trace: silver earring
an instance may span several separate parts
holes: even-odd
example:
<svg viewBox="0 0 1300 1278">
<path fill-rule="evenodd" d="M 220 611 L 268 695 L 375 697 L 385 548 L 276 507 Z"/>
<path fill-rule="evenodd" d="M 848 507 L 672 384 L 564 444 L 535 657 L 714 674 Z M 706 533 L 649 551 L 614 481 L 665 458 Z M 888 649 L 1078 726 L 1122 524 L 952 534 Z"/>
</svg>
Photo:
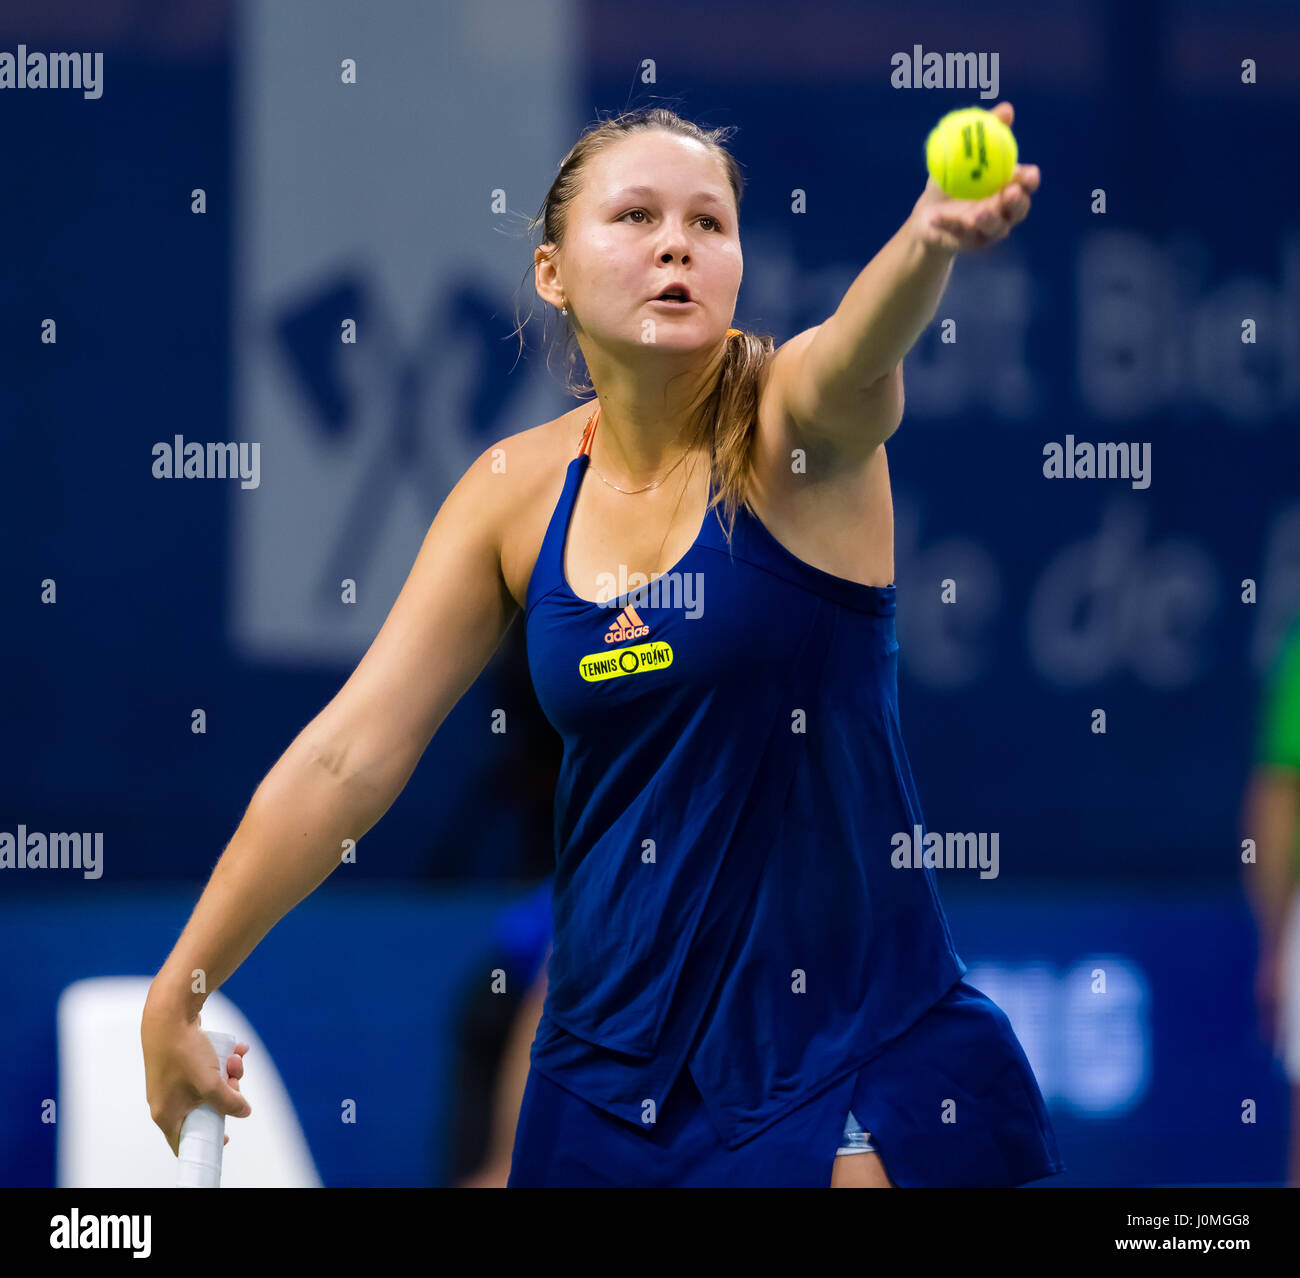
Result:
<svg viewBox="0 0 1300 1278">
<path fill-rule="evenodd" d="M 562 306 L 561 310 L 561 314 L 567 316 L 568 311 L 567 310 L 567 306 Z"/>
</svg>

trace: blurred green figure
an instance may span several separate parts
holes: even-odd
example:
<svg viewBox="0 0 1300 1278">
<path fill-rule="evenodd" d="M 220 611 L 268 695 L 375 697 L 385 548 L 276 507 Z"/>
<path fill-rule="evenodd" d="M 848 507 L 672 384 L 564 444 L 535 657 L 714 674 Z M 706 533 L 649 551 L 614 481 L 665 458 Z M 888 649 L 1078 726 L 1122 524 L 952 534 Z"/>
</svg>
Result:
<svg viewBox="0 0 1300 1278">
<path fill-rule="evenodd" d="M 1258 925 L 1259 949 L 1255 988 L 1261 1032 L 1281 1060 L 1291 1088 L 1291 1121 L 1287 1179 L 1290 1187 L 1300 1187 L 1300 892 L 1296 891 L 1300 880 L 1300 622 L 1298 618 L 1289 631 L 1267 682 L 1256 741 L 1254 766 L 1245 809 L 1245 836 L 1255 840 L 1257 864 L 1244 866 L 1246 889 Z"/>
</svg>

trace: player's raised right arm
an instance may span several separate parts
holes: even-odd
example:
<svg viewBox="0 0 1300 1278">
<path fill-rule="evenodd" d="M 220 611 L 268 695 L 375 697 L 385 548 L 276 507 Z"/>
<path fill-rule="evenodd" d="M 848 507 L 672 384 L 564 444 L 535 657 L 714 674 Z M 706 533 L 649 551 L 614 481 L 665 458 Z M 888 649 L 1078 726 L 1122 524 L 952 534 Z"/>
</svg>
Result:
<svg viewBox="0 0 1300 1278">
<path fill-rule="evenodd" d="M 206 995 L 226 981 L 277 921 L 308 895 L 340 864 L 346 840 L 360 840 L 390 807 L 410 777 L 434 732 L 491 658 L 518 608 L 500 573 L 501 539 L 510 500 L 502 476 L 492 474 L 490 449 L 475 461 L 439 509 L 404 585 L 378 635 L 342 689 L 298 735 L 261 782 L 172 951 L 151 984 L 143 1025 L 151 1111 L 164 1132 L 179 1131 L 186 1088 L 168 1068 L 166 1049 L 158 1045 L 151 1062 L 149 1027 L 187 1022 L 193 1030 Z M 195 992 L 196 971 L 203 972 L 202 992 Z M 163 1032 L 154 1044 L 175 1038 Z"/>
</svg>

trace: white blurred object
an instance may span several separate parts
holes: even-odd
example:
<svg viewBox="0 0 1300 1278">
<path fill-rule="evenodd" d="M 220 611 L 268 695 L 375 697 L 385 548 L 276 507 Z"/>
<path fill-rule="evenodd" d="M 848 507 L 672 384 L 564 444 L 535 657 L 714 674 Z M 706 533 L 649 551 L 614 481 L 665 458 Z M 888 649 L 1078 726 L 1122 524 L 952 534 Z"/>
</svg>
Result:
<svg viewBox="0 0 1300 1278">
<path fill-rule="evenodd" d="M 1281 1060 L 1287 1077 L 1293 1087 L 1300 1087 L 1300 889 L 1294 889 L 1283 935 L 1279 943 L 1281 947 L 1279 962 L 1277 997 L 1276 1053 Z"/>
<path fill-rule="evenodd" d="M 178 1161 L 149 1115 L 140 1032 L 142 1014 L 151 981 L 148 977 L 101 977 L 74 982 L 61 993 L 57 1010 L 59 1089 L 57 1116 L 56 1185 L 61 1188 L 171 1187 L 177 1184 Z M 203 1007 L 202 1019 L 249 1046 L 248 1069 L 239 1088 L 254 1110 L 250 1118 L 230 1121 L 230 1143 L 222 1153 L 221 1186 L 229 1188 L 274 1187 L 321 1187 L 321 1181 L 291 1101 L 267 1049 L 235 1005 L 219 991 L 209 996 Z"/>
</svg>

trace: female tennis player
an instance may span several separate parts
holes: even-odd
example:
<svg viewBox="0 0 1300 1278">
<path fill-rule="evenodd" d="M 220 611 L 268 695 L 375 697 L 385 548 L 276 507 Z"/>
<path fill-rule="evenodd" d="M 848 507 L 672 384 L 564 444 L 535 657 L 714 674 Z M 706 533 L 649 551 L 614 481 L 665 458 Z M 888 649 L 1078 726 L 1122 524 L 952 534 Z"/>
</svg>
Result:
<svg viewBox="0 0 1300 1278">
<path fill-rule="evenodd" d="M 895 835 L 924 824 L 898 724 L 891 495 L 884 445 L 903 415 L 902 359 L 934 316 L 957 253 L 995 243 L 1027 215 L 1039 170 L 1021 165 L 1000 193 L 979 202 L 949 200 L 933 181 L 827 320 L 782 344 L 730 327 L 743 272 L 738 216 L 744 183 L 721 130 L 708 132 L 658 107 L 631 112 L 588 129 L 565 158 L 542 206 L 533 282 L 585 359 L 593 401 L 484 451 L 444 502 L 387 621 L 351 678 L 264 779 L 175 948 L 154 981 L 143 1023 L 151 1112 L 173 1146 L 186 1111 L 202 1101 L 246 1117 L 247 1101 L 198 1069 L 196 967 L 216 989 L 282 915 L 331 873 L 344 839 L 362 836 L 399 795 L 434 731 L 485 665 L 517 610 L 523 613 L 534 688 L 565 749 L 555 808 L 554 948 L 516 1132 L 510 1186 L 1014 1186 L 1063 1170 L 1040 1090 L 1004 1013 L 964 981 L 930 869 L 894 865 Z"/>
</svg>

